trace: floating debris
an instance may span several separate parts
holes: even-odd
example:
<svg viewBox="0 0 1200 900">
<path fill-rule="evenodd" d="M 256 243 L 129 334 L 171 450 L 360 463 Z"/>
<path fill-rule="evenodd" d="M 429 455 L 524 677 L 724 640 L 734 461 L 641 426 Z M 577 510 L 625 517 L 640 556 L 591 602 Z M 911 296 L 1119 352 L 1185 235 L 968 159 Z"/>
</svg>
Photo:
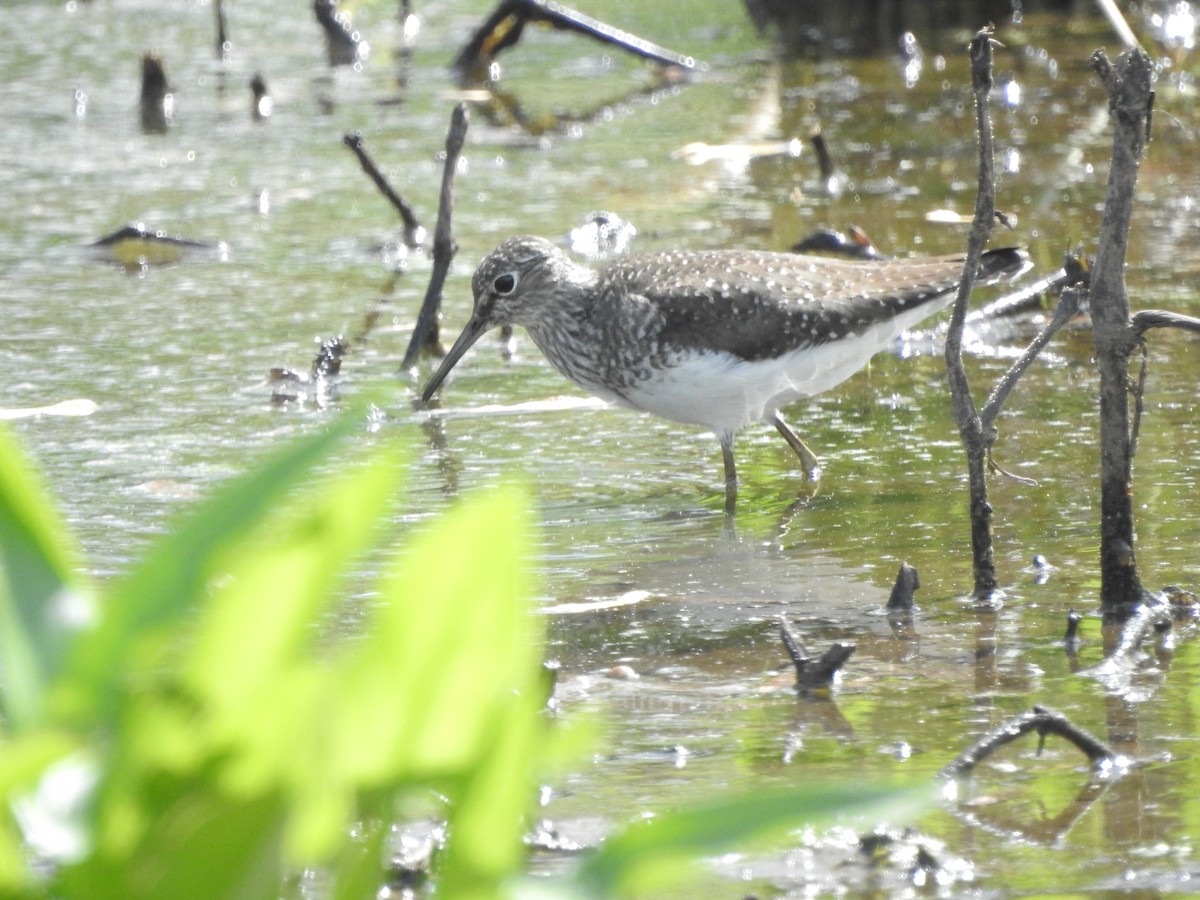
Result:
<svg viewBox="0 0 1200 900">
<path fill-rule="evenodd" d="M 74 417 L 83 417 L 93 414 L 99 407 L 94 401 L 84 398 L 76 398 L 45 406 L 35 407 L 0 407 L 0 421 L 7 421 L 45 416 Z"/>
<path fill-rule="evenodd" d="M 171 235 L 162 230 L 150 231 L 141 222 L 123 227 L 89 245 L 98 257 L 106 261 L 114 262 L 131 271 L 139 271 L 148 267 L 175 264 L 190 253 L 210 253 L 218 255 L 223 262 L 227 256 L 229 247 L 223 242 L 210 243 Z"/>
<path fill-rule="evenodd" d="M 856 649 L 854 643 L 836 642 L 819 657 L 811 657 L 798 635 L 793 631 L 785 617 L 780 617 L 780 632 L 782 640 L 796 671 L 797 678 L 795 686 L 796 690 L 803 694 L 829 691 L 840 675 L 840 670 Z"/>
<path fill-rule="evenodd" d="M 350 349 L 351 342 L 341 335 L 323 340 L 318 339 L 318 351 L 307 375 L 289 368 L 277 367 L 271 369 L 269 378 L 272 388 L 272 402 L 279 404 L 310 399 L 319 408 L 323 408 L 329 403 L 337 399 L 337 381 L 342 361 Z"/>
</svg>

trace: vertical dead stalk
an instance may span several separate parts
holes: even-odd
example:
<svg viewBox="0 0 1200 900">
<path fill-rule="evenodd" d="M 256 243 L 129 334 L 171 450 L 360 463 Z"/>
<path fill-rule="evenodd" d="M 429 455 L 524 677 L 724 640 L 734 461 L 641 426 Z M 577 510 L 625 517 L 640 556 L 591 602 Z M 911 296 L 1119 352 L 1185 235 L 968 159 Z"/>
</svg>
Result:
<svg viewBox="0 0 1200 900">
<path fill-rule="evenodd" d="M 992 509 L 987 499 L 986 476 L 987 452 L 995 438 L 994 429 L 985 428 L 974 403 L 962 358 L 962 336 L 969 299 L 995 214 L 993 145 L 989 108 L 989 93 L 992 86 L 992 41 L 990 29 L 983 29 L 976 34 L 970 44 L 972 84 L 976 105 L 979 146 L 979 171 L 975 213 L 969 236 L 963 276 L 955 301 L 945 347 L 945 359 L 954 415 L 967 453 L 969 478 L 971 532 L 974 578 L 973 597 L 981 603 L 998 599 L 998 588 L 992 542 Z"/>
<path fill-rule="evenodd" d="M 1132 487 L 1132 438 L 1129 413 L 1129 363 L 1140 336 L 1131 325 L 1124 270 L 1138 166 L 1149 138 L 1153 97 L 1150 59 L 1138 48 L 1121 54 L 1114 68 L 1101 49 L 1092 54 L 1092 63 L 1107 93 L 1114 130 L 1112 156 L 1101 228 L 1091 280 L 1090 298 L 1096 356 L 1100 379 L 1101 549 L 1101 609 L 1105 619 L 1121 619 L 1146 596 L 1138 576 L 1135 559 Z"/>
<path fill-rule="evenodd" d="M 978 185 L 975 212 L 969 236 L 963 274 L 947 335 L 945 354 L 952 407 L 968 460 L 971 535 L 974 578 L 973 598 L 982 605 L 999 604 L 1004 594 L 999 589 L 995 566 L 992 533 L 992 508 L 988 499 L 986 479 L 991 449 L 998 434 L 994 423 L 1013 388 L 1057 331 L 1071 319 L 1077 309 L 1078 293 L 1074 289 L 1063 290 L 1053 317 L 996 384 L 981 413 L 975 406 L 962 358 L 962 339 L 969 298 L 975 282 L 983 251 L 996 216 L 995 201 L 993 144 L 988 95 L 992 86 L 992 40 L 989 28 L 976 33 L 970 47 L 972 86 L 976 102 L 979 155 Z M 1057 287 L 1077 280 L 1083 270 L 1069 259 L 1062 273 L 1049 282 Z"/>
<path fill-rule="evenodd" d="M 446 139 L 445 162 L 432 250 L 433 269 L 424 300 L 402 362 L 402 369 L 407 370 L 415 364 L 422 353 L 438 354 L 442 353 L 439 338 L 438 320 L 444 282 L 458 247 L 452 236 L 453 180 L 464 143 L 468 125 L 467 106 L 460 102 L 454 109 Z"/>
</svg>

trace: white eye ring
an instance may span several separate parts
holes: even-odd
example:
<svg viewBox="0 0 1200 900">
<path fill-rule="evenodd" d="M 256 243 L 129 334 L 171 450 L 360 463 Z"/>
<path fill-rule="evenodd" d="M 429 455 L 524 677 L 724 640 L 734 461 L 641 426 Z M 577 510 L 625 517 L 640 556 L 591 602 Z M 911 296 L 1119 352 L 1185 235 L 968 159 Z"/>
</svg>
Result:
<svg viewBox="0 0 1200 900">
<path fill-rule="evenodd" d="M 493 288 L 498 295 L 508 295 L 514 292 L 519 281 L 519 275 L 515 272 L 506 272 L 497 276 L 493 281 Z"/>
</svg>

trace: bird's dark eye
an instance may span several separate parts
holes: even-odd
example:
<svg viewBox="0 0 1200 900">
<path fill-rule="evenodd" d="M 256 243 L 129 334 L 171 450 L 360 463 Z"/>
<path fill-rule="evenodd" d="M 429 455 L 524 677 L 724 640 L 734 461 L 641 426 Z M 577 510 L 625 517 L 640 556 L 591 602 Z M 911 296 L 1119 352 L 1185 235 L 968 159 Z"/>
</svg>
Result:
<svg viewBox="0 0 1200 900">
<path fill-rule="evenodd" d="M 500 275 L 495 278 L 493 282 L 494 290 L 501 295 L 506 295 L 512 293 L 517 284 L 517 274 L 509 272 Z"/>
</svg>

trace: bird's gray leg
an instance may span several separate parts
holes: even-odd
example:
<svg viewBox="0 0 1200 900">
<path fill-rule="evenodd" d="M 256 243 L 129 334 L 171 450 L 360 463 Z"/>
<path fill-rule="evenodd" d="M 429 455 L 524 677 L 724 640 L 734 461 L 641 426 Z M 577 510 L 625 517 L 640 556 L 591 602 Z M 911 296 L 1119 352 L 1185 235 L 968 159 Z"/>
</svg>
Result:
<svg viewBox="0 0 1200 900">
<path fill-rule="evenodd" d="M 733 453 L 734 432 L 719 432 L 719 437 L 723 458 L 725 478 L 726 498 L 726 512 L 732 514 L 736 501 L 738 483 Z"/>
<path fill-rule="evenodd" d="M 821 472 L 818 458 L 792 429 L 788 425 L 777 412 L 772 412 L 768 418 L 800 459 L 807 479 L 815 483 L 819 481 Z"/>
</svg>

